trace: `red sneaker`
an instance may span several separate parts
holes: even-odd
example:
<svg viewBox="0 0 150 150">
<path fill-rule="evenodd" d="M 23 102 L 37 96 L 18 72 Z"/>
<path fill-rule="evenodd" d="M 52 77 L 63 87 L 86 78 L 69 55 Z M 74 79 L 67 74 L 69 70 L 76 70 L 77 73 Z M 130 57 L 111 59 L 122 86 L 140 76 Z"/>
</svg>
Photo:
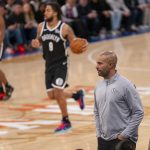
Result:
<svg viewBox="0 0 150 150">
<path fill-rule="evenodd" d="M 18 50 L 20 54 L 21 54 L 25 53 L 25 46 L 23 44 L 19 44 L 17 47 Z"/>
<path fill-rule="evenodd" d="M 1 92 L 0 95 L 0 100 L 4 100 L 4 99 L 6 95 L 4 92 Z"/>
<path fill-rule="evenodd" d="M 82 90 L 77 91 L 78 96 L 79 94 L 79 99 L 78 97 L 77 101 L 81 110 L 83 110 L 85 107 L 85 101 L 84 103 L 85 99 L 85 93 L 84 89 L 80 89 Z"/>
<path fill-rule="evenodd" d="M 63 133 L 71 129 L 71 123 L 66 123 L 62 122 L 55 130 L 54 132 L 57 133 Z"/>
</svg>

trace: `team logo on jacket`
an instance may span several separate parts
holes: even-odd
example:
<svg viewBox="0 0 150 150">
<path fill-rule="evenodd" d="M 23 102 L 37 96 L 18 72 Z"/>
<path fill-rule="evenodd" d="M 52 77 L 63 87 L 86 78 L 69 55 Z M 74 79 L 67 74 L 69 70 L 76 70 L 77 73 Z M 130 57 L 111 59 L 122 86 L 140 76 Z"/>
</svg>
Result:
<svg viewBox="0 0 150 150">
<path fill-rule="evenodd" d="M 56 81 L 56 85 L 60 86 L 61 85 L 63 84 L 63 79 L 61 78 L 57 78 Z"/>
</svg>

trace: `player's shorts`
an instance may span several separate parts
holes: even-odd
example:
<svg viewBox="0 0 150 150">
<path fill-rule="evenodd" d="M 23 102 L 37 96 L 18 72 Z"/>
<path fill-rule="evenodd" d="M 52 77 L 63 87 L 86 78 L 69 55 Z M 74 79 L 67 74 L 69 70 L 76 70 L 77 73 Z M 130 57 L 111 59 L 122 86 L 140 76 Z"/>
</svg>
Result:
<svg viewBox="0 0 150 150">
<path fill-rule="evenodd" d="M 49 91 L 53 90 L 53 88 L 63 89 L 68 86 L 67 81 L 68 71 L 68 67 L 67 62 L 63 62 L 58 64 L 51 66 L 53 67 L 47 68 L 46 67 L 45 76 L 46 90 Z"/>
</svg>

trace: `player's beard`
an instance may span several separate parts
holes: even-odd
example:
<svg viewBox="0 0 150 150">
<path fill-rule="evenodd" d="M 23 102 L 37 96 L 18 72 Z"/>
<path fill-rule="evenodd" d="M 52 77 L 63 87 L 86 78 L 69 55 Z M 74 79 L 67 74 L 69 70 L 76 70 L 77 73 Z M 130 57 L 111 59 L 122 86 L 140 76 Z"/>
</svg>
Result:
<svg viewBox="0 0 150 150">
<path fill-rule="evenodd" d="M 107 78 L 109 76 L 110 70 L 106 69 L 102 69 L 104 70 L 96 70 L 98 71 L 98 75 L 102 77 Z"/>
<path fill-rule="evenodd" d="M 47 23 L 48 21 L 49 23 L 53 21 L 53 16 L 50 17 L 45 19 Z"/>
</svg>

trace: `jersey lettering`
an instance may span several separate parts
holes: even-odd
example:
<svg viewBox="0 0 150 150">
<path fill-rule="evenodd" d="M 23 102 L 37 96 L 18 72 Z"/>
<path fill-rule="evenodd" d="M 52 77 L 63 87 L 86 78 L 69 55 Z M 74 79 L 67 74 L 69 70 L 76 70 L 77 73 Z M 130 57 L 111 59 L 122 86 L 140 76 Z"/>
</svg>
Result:
<svg viewBox="0 0 150 150">
<path fill-rule="evenodd" d="M 55 41 L 57 44 L 60 40 L 60 37 L 56 36 L 58 35 L 50 34 L 46 34 L 42 36 L 42 40 L 44 41 L 49 40 Z"/>
</svg>

